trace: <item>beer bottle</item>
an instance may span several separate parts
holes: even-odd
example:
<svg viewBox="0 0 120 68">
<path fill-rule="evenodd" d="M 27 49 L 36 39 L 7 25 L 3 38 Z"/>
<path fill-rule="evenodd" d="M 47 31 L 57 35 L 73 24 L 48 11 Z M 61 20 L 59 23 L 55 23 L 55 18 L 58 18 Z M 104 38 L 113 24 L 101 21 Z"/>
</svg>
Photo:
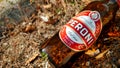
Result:
<svg viewBox="0 0 120 68">
<path fill-rule="evenodd" d="M 58 32 L 51 38 L 45 42 L 42 46 L 42 52 L 45 52 L 47 54 L 52 65 L 56 67 L 60 67 L 65 64 L 67 63 L 67 62 L 72 56 L 78 52 L 84 51 L 85 50 L 89 48 L 90 47 L 91 47 L 98 37 L 100 33 L 103 26 L 107 24 L 110 20 L 114 19 L 114 17 L 116 13 L 117 9 L 118 11 L 118 6 L 117 1 L 113 0 L 104 0 L 102 1 L 94 1 L 90 3 L 78 14 L 70 20 L 67 24 L 63 26 L 61 30 Z"/>
</svg>

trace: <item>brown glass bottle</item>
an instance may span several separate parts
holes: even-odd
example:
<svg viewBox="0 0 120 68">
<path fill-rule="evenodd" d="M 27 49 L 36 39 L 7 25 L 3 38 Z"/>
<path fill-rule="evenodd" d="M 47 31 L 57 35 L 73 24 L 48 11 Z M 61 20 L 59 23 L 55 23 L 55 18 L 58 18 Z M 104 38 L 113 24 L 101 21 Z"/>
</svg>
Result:
<svg viewBox="0 0 120 68">
<path fill-rule="evenodd" d="M 77 52 L 72 50 L 65 45 L 61 40 L 59 37 L 59 32 L 57 32 L 54 36 L 45 42 L 46 43 L 42 45 L 42 51 L 48 54 L 48 56 L 50 60 L 55 67 L 60 67 L 66 63 L 76 52 L 77 54 Z M 92 2 L 85 7 L 82 11 L 87 10 L 94 10 L 99 12 L 100 13 L 103 26 L 109 22 L 109 21 L 113 19 L 115 15 L 117 10 L 118 10 L 118 6 L 115 0 L 107 0 L 103 1 L 96 1 Z"/>
</svg>

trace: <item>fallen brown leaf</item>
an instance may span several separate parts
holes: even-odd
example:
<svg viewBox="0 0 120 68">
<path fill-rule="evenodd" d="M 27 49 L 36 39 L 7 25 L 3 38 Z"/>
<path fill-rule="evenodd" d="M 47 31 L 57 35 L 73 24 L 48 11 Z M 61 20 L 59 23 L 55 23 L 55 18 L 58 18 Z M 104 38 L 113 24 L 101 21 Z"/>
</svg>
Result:
<svg viewBox="0 0 120 68">
<path fill-rule="evenodd" d="M 64 0 L 61 0 L 61 3 L 64 8 L 65 10 L 66 8 L 66 4 Z"/>
<path fill-rule="evenodd" d="M 100 58 L 104 57 L 105 53 L 106 53 L 110 50 L 108 49 L 106 50 L 95 57 L 96 59 L 100 59 Z"/>
<path fill-rule="evenodd" d="M 88 50 L 84 53 L 90 56 L 91 57 L 92 57 L 100 53 L 100 50 L 98 49 L 94 50 L 96 49 L 91 49 L 93 50 Z"/>
<path fill-rule="evenodd" d="M 35 30 L 35 26 L 30 23 L 26 26 L 25 31 L 26 32 L 30 32 Z"/>
<path fill-rule="evenodd" d="M 120 37 L 120 32 L 110 32 L 109 31 L 108 36 L 113 37 Z"/>
<path fill-rule="evenodd" d="M 51 18 L 45 23 L 55 25 L 58 21 L 58 20 L 57 16 L 56 18 Z"/>
<path fill-rule="evenodd" d="M 46 9 L 51 8 L 53 6 L 50 4 L 46 5 L 43 5 L 43 8 Z"/>
</svg>

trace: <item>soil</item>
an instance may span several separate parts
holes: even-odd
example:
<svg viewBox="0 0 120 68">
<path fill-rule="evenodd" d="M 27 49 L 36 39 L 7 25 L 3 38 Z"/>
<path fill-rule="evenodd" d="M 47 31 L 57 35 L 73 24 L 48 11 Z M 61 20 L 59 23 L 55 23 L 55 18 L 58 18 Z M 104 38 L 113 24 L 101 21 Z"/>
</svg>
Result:
<svg viewBox="0 0 120 68">
<path fill-rule="evenodd" d="M 51 68 L 53 67 L 49 64 L 49 60 L 46 54 L 45 54 L 40 51 L 41 47 L 42 44 L 46 42 L 45 41 L 52 37 L 55 33 L 59 31 L 62 26 L 67 23 L 70 19 L 71 18 L 77 14 L 89 3 L 94 0 L 43 0 L 45 1 L 39 0 L 24 0 L 23 2 L 19 3 L 12 8 L 3 13 L 3 15 L 1 15 L 0 24 L 0 68 Z M 87 50 L 83 52 L 80 52 L 73 56 L 67 64 L 62 66 L 62 68 L 119 68 L 120 66 L 120 9 L 119 9 L 115 18 L 115 21 L 112 21 L 104 27 L 98 39 L 94 45 L 90 48 Z"/>
</svg>

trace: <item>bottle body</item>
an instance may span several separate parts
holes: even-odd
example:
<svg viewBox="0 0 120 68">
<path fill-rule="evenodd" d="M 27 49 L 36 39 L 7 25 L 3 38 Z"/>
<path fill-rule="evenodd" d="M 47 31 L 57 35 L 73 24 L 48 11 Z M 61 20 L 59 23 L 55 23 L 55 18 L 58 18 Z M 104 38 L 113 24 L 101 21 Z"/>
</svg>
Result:
<svg viewBox="0 0 120 68">
<path fill-rule="evenodd" d="M 54 65 L 56 66 L 54 67 L 59 67 L 65 64 L 65 63 L 77 52 L 73 50 L 66 46 L 64 42 L 63 44 L 63 40 L 62 42 L 59 36 L 59 32 L 57 32 L 53 37 L 48 40 L 50 41 L 45 42 L 44 46 L 42 50 L 43 52 L 47 53 L 50 60 L 53 64 Z M 82 11 L 87 10 L 98 11 L 100 13 L 101 17 L 101 19 L 103 26 L 108 23 L 111 19 L 113 19 L 115 14 L 118 9 L 118 4 L 117 6 L 116 2 L 111 2 L 113 1 L 107 2 L 96 1 L 94 2 L 93 2 L 87 5 Z M 82 49 L 81 51 L 83 51 Z"/>
<path fill-rule="evenodd" d="M 76 52 L 70 49 L 65 45 L 64 44 L 60 39 L 59 36 L 59 32 L 58 32 L 43 45 L 45 46 L 41 48 L 43 48 L 42 51 L 46 53 L 47 53 L 49 59 L 55 67 L 59 67 L 66 63 L 71 57 L 72 55 L 76 53 Z"/>
</svg>

